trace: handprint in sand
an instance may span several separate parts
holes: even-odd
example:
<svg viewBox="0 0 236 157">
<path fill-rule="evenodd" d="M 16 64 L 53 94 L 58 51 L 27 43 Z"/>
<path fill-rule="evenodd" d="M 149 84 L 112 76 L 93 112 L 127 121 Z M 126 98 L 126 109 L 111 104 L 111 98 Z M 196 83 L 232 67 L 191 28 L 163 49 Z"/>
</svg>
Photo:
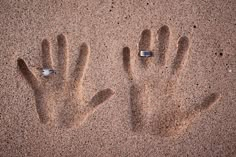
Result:
<svg viewBox="0 0 236 157">
<path fill-rule="evenodd" d="M 220 96 L 218 93 L 210 93 L 204 98 L 200 99 L 201 101 L 187 110 L 182 110 L 183 103 L 181 103 L 181 94 L 177 91 L 179 84 L 179 77 L 183 69 L 188 58 L 189 49 L 190 45 L 188 37 L 184 36 L 180 37 L 177 42 L 177 46 L 174 59 L 171 61 L 167 62 L 167 58 L 171 58 L 170 52 L 168 50 L 170 39 L 170 31 L 168 26 L 162 26 L 157 33 L 157 38 L 153 39 L 151 31 L 147 29 L 141 33 L 141 37 L 137 49 L 133 54 L 129 47 L 123 48 L 123 68 L 126 73 L 130 83 L 130 92 L 131 122 L 133 131 L 138 132 L 146 132 L 153 135 L 168 136 L 178 135 L 182 131 L 199 115 L 210 108 L 219 100 Z M 147 51 L 152 52 L 153 57 L 141 57 L 138 55 L 141 51 Z"/>
<path fill-rule="evenodd" d="M 51 48 L 50 43 L 46 38 L 42 42 L 42 69 L 52 69 L 56 72 L 47 76 L 39 75 L 35 75 L 28 67 L 24 60 L 19 58 L 17 62 L 19 69 L 22 75 L 27 81 L 32 88 L 34 92 L 36 103 L 36 108 L 40 122 L 44 124 L 52 124 L 57 126 L 64 127 L 80 126 L 89 116 L 93 114 L 97 107 L 107 100 L 113 95 L 113 91 L 110 89 L 105 89 L 100 91 L 94 95 L 90 101 L 86 101 L 83 96 L 82 86 L 87 65 L 89 60 L 90 50 L 87 44 L 85 43 L 82 44 L 79 49 L 79 54 L 74 68 L 70 68 L 69 64 L 70 62 L 68 55 L 67 45 L 67 41 L 65 36 L 62 34 L 57 36 L 57 43 L 58 47 L 56 53 L 53 55 L 51 52 Z M 53 62 L 52 56 L 55 56 L 57 62 Z"/>
</svg>

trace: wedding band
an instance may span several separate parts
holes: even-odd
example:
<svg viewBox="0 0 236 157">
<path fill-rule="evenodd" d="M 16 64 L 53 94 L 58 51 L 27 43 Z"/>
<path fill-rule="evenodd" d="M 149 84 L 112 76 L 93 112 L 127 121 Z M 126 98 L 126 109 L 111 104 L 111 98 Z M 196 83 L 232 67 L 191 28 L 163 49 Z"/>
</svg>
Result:
<svg viewBox="0 0 236 157">
<path fill-rule="evenodd" d="M 152 52 L 150 51 L 140 51 L 140 55 L 139 53 L 140 57 L 151 57 L 152 56 Z"/>
</svg>

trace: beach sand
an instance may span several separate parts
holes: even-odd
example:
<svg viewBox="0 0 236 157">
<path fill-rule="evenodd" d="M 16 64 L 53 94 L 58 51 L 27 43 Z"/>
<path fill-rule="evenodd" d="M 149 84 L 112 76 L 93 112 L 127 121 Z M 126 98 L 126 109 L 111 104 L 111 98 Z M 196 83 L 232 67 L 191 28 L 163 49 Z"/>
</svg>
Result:
<svg viewBox="0 0 236 157">
<path fill-rule="evenodd" d="M 17 156 L 41 156 L 45 157 L 58 156 L 99 156 L 103 157 L 120 156 L 151 156 L 155 157 L 170 156 L 207 156 L 232 157 L 236 156 L 236 30 L 236 0 L 174 0 L 170 1 L 162 0 L 139 0 L 135 1 L 121 0 L 90 0 L 86 1 L 66 0 L 45 1 L 35 0 L 2 0 L 0 7 L 0 99 L 0 157 Z M 140 51 L 150 51 L 152 56 L 147 58 L 139 56 Z M 48 69 L 53 72 L 45 77 L 42 72 Z"/>
</svg>

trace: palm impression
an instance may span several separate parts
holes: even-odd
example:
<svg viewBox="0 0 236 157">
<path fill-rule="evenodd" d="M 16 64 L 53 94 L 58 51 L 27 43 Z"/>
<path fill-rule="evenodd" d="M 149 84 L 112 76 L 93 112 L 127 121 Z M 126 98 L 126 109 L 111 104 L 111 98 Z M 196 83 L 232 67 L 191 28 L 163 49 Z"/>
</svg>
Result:
<svg viewBox="0 0 236 157">
<path fill-rule="evenodd" d="M 181 103 L 181 94 L 177 92 L 178 86 L 178 82 L 181 70 L 183 69 L 186 61 L 189 50 L 189 40 L 187 36 L 180 37 L 177 43 L 177 48 L 176 55 L 169 65 L 167 63 L 167 58 L 171 58 L 168 51 L 170 32 L 168 26 L 162 26 L 158 31 L 158 36 L 156 41 L 152 39 L 152 35 L 150 30 L 145 30 L 142 32 L 140 41 L 138 45 L 138 53 L 141 51 L 151 51 L 153 56 L 151 57 L 140 57 L 137 53 L 133 55 L 128 47 L 123 48 L 123 67 L 131 84 L 130 91 L 131 118 L 132 130 L 136 132 L 146 132 L 153 135 L 166 136 L 170 136 L 177 135 L 187 127 L 195 117 L 208 109 L 220 99 L 220 95 L 216 93 L 212 93 L 208 95 L 197 105 L 195 105 L 186 110 L 181 109 L 185 105 Z M 154 77 L 143 78 L 146 71 L 155 75 Z M 157 46 L 153 46 L 155 42 Z"/>
<path fill-rule="evenodd" d="M 108 99 L 113 95 L 113 91 L 110 89 L 105 89 L 95 94 L 90 101 L 86 101 L 83 97 L 82 85 L 86 68 L 88 63 L 90 52 L 89 47 L 84 43 L 80 46 L 78 59 L 76 61 L 75 68 L 72 68 L 73 70 L 68 66 L 70 62 L 68 58 L 67 44 L 66 37 L 62 34 L 57 36 L 57 42 L 58 46 L 57 53 L 54 55 L 58 62 L 53 62 L 51 50 L 49 41 L 45 39 L 42 42 L 42 69 L 52 69 L 56 72 L 46 76 L 33 74 L 28 67 L 23 59 L 18 58 L 17 63 L 20 71 L 23 76 L 31 86 L 34 92 L 36 103 L 36 108 L 40 122 L 44 124 L 54 124 L 58 126 L 72 127 L 73 126 L 80 126 L 88 117 L 94 113 L 98 106 Z"/>
</svg>

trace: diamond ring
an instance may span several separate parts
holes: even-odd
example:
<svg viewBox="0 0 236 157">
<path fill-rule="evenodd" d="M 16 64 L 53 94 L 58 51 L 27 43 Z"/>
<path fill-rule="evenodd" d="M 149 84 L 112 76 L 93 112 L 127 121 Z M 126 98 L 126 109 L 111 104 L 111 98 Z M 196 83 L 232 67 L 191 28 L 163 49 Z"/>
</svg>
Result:
<svg viewBox="0 0 236 157">
<path fill-rule="evenodd" d="M 42 72 L 43 76 L 48 76 L 53 73 L 54 73 L 56 72 L 52 69 L 43 69 Z"/>
</svg>

